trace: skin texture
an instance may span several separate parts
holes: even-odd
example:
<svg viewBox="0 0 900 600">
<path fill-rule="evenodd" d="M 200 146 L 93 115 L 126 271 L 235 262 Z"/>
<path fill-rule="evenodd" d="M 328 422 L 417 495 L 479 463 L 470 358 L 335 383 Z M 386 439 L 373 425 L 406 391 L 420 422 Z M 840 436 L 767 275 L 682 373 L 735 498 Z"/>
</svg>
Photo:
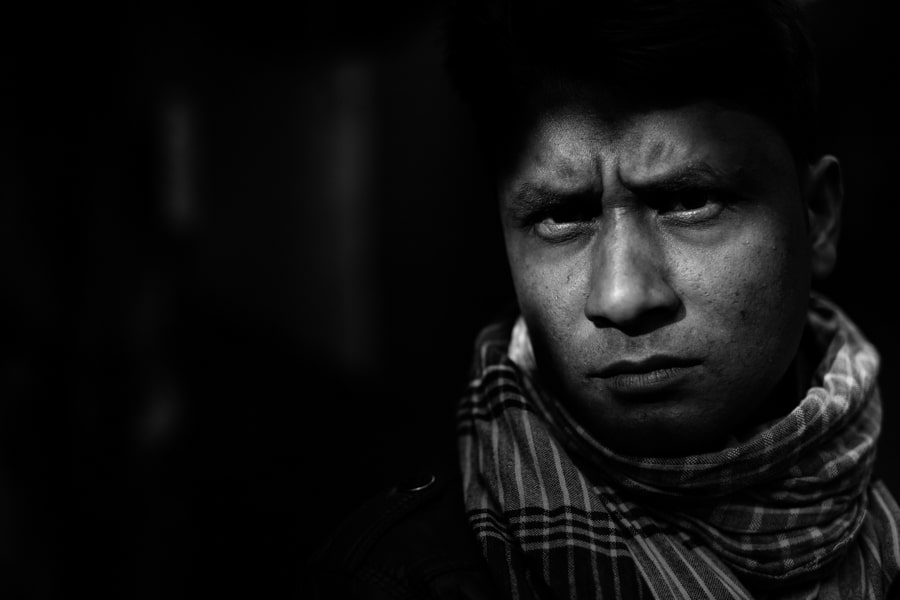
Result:
<svg viewBox="0 0 900 600">
<path fill-rule="evenodd" d="M 519 304 L 530 331 L 542 382 L 602 443 L 625 454 L 667 456 L 714 451 L 753 424 L 788 410 L 799 401 L 795 358 L 802 339 L 812 277 L 827 275 L 834 263 L 840 203 L 840 173 L 833 156 L 799 167 L 781 136 L 765 120 L 744 112 L 703 103 L 606 119 L 581 104 L 544 113 L 518 150 L 510 168 L 499 180 L 499 201 L 508 257 Z"/>
</svg>

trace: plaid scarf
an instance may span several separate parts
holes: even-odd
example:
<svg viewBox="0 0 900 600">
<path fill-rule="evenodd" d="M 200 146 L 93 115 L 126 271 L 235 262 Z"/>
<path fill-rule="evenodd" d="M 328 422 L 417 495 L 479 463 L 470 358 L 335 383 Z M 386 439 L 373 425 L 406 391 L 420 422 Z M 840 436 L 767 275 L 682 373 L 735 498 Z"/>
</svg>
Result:
<svg viewBox="0 0 900 600">
<path fill-rule="evenodd" d="M 808 325 L 824 355 L 806 398 L 788 415 L 717 452 L 680 458 L 638 458 L 619 455 L 598 442 L 557 402 L 552 402 L 530 374 L 534 366 L 524 320 L 491 326 L 479 335 L 473 378 L 459 407 L 458 436 L 467 514 L 502 596 L 510 598 L 841 598 L 882 598 L 900 569 L 900 508 L 881 483 L 870 483 L 882 412 L 877 386 L 878 354 L 848 319 L 833 305 L 817 295 L 811 301 Z"/>
</svg>

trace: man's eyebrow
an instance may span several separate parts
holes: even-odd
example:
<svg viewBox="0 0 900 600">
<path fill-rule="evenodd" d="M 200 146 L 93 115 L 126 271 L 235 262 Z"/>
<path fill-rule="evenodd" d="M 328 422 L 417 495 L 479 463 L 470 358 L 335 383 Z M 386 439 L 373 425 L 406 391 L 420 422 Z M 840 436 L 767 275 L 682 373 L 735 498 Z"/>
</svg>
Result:
<svg viewBox="0 0 900 600">
<path fill-rule="evenodd" d="M 630 190 L 638 192 L 655 192 L 678 191 L 689 189 L 728 186 L 726 185 L 739 183 L 741 169 L 737 169 L 732 172 L 724 171 L 704 162 L 692 162 L 661 173 L 628 181 L 623 181 L 624 185 Z"/>
<path fill-rule="evenodd" d="M 511 195 L 511 205 L 518 211 L 528 212 L 570 200 L 584 199 L 589 196 L 595 196 L 596 192 L 588 187 L 584 187 L 565 190 L 557 190 L 540 184 L 526 183 L 518 186 Z"/>
<path fill-rule="evenodd" d="M 661 173 L 629 180 L 622 180 L 625 187 L 633 192 L 648 193 L 676 192 L 695 189 L 731 187 L 739 186 L 745 173 L 741 168 L 725 171 L 705 162 L 698 161 L 682 165 Z M 568 201 L 597 197 L 599 192 L 589 187 L 583 187 L 564 190 L 555 189 L 539 183 L 525 182 L 516 187 L 510 197 L 510 205 L 514 210 L 526 213 Z"/>
</svg>

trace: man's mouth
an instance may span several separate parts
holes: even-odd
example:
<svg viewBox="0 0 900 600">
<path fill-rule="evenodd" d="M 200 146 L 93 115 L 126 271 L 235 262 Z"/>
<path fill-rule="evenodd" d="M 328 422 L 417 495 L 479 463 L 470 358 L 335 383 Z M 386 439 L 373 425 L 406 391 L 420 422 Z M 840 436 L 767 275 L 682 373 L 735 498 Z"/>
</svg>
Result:
<svg viewBox="0 0 900 600">
<path fill-rule="evenodd" d="M 625 394 L 644 394 L 661 391 L 679 384 L 700 364 L 700 360 L 663 355 L 655 355 L 635 360 L 621 360 L 611 364 L 596 372 L 593 376 L 602 379 L 604 384 L 613 391 Z"/>
</svg>

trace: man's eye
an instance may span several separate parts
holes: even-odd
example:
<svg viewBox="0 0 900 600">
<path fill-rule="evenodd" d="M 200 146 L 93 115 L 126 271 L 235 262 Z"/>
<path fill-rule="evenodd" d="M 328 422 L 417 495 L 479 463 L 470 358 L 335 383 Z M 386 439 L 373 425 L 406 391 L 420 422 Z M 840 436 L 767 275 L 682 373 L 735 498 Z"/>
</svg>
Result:
<svg viewBox="0 0 900 600">
<path fill-rule="evenodd" d="M 539 237 L 553 241 L 558 241 L 567 239 L 582 231 L 584 227 L 592 222 L 595 216 L 591 211 L 590 207 L 577 203 L 554 207 L 537 216 L 534 225 L 534 231 Z"/>
<path fill-rule="evenodd" d="M 725 202 L 722 196 L 713 192 L 705 191 L 692 191 L 666 194 L 652 199 L 649 203 L 661 216 L 688 223 L 701 222 L 718 216 L 725 207 Z"/>
</svg>

